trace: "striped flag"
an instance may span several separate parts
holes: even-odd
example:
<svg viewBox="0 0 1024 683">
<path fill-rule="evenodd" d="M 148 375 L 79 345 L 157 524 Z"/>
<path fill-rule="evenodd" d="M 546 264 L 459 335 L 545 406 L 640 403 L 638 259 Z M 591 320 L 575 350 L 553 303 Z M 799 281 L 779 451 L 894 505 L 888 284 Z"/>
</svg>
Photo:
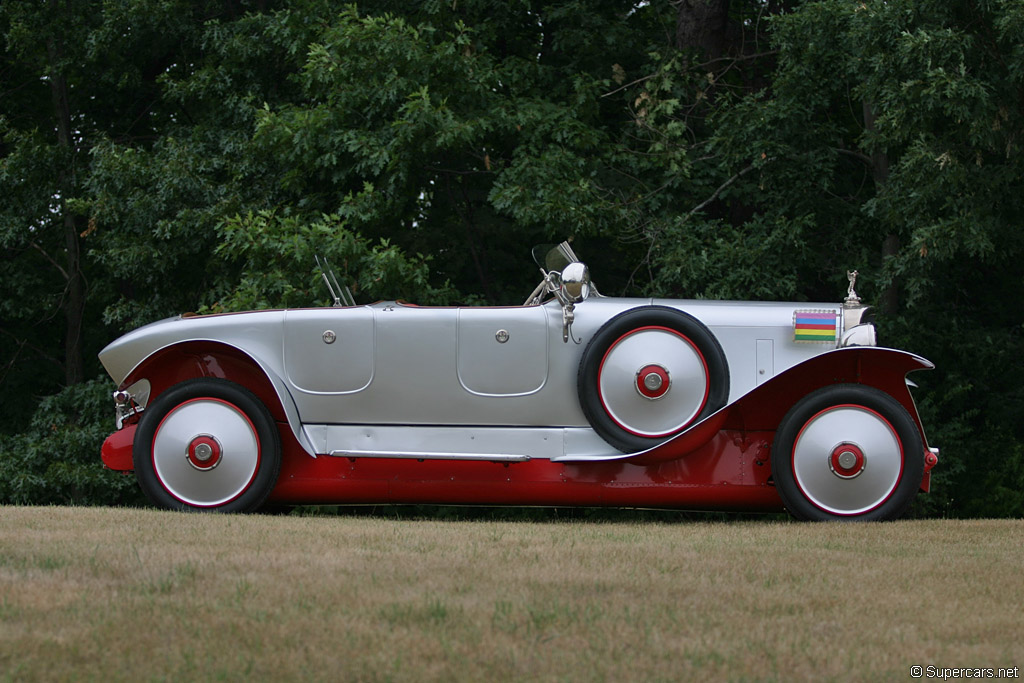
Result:
<svg viewBox="0 0 1024 683">
<path fill-rule="evenodd" d="M 834 343 L 836 339 L 837 323 L 837 315 L 835 311 L 813 310 L 797 310 L 794 314 L 794 340 L 810 342 L 829 342 Z"/>
</svg>

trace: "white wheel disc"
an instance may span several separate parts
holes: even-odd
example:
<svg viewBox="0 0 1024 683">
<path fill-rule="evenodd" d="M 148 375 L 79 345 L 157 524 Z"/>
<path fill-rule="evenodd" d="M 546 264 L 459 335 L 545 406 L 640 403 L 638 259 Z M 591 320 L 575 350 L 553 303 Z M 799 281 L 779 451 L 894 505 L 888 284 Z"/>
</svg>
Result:
<svg viewBox="0 0 1024 683">
<path fill-rule="evenodd" d="M 797 485 L 807 499 L 822 510 L 839 515 L 854 515 L 868 512 L 885 502 L 897 487 L 902 476 L 904 456 L 901 442 L 892 425 L 877 412 L 862 406 L 840 405 L 821 411 L 806 423 L 795 440 L 792 455 L 793 474 Z"/>
<path fill-rule="evenodd" d="M 154 469 L 161 484 L 176 499 L 193 506 L 208 507 L 225 504 L 241 495 L 254 480 L 260 463 L 260 444 L 254 425 L 242 411 L 230 403 L 215 398 L 199 398 L 182 403 L 171 410 L 156 429 L 152 444 L 152 457 Z"/>
<path fill-rule="evenodd" d="M 666 327 L 650 326 L 630 331 L 612 344 L 602 360 L 599 371 L 598 384 L 600 399 L 606 413 L 618 426 L 632 434 L 645 437 L 664 437 L 677 432 L 694 420 L 706 403 L 710 387 L 707 363 L 698 349 L 685 335 Z"/>
</svg>

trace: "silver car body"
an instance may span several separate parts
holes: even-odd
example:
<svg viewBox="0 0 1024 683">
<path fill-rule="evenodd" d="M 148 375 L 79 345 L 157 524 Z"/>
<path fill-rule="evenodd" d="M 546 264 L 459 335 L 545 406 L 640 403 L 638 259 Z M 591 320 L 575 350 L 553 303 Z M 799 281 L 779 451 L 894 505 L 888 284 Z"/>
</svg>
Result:
<svg viewBox="0 0 1024 683">
<path fill-rule="evenodd" d="M 273 385 L 295 437 L 309 455 L 507 460 L 542 458 L 558 461 L 606 460 L 625 457 L 591 429 L 577 398 L 577 379 L 582 353 L 601 326 L 619 313 L 653 304 L 678 309 L 701 321 L 717 338 L 728 362 L 730 404 L 779 373 L 838 346 L 852 333 L 842 305 L 612 298 L 593 296 L 576 306 L 570 341 L 564 343 L 562 305 L 557 301 L 513 307 L 421 307 L 394 301 L 362 306 L 262 311 L 204 316 L 178 316 L 144 326 L 114 341 L 99 354 L 104 367 L 119 385 L 152 354 L 184 342 L 214 342 L 234 347 L 255 360 Z M 809 310 L 836 316 L 837 340 L 826 342 L 794 341 L 794 313 Z"/>
</svg>

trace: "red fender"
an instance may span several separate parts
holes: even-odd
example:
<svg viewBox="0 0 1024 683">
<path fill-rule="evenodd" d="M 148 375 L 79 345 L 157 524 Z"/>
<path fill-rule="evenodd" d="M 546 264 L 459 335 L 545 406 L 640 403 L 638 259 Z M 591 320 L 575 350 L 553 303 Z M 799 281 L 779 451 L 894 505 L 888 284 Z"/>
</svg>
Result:
<svg viewBox="0 0 1024 683">
<path fill-rule="evenodd" d="M 186 380 L 203 377 L 214 377 L 230 380 L 245 387 L 252 392 L 267 406 L 275 420 L 279 422 L 287 420 L 281 401 L 265 371 L 247 354 L 239 349 L 223 343 L 210 341 L 188 341 L 175 344 L 156 351 L 137 366 L 122 383 L 123 388 L 140 379 L 148 379 L 151 384 L 150 402 L 164 391 Z"/>
<path fill-rule="evenodd" d="M 106 438 L 101 448 L 101 456 L 104 466 L 114 471 L 129 472 L 133 470 L 133 444 L 137 423 L 126 425 L 121 429 L 113 433 Z"/>
<path fill-rule="evenodd" d="M 247 354 L 238 348 L 218 342 L 200 340 L 183 342 L 161 349 L 148 357 L 132 370 L 122 383 L 122 389 L 145 377 L 151 384 L 150 403 L 164 391 L 186 380 L 203 377 L 215 377 L 229 380 L 247 388 L 267 407 L 278 426 L 282 441 L 282 447 L 288 452 L 309 455 L 298 442 L 290 426 L 281 398 L 264 370 Z M 104 464 L 110 469 L 121 471 L 133 470 L 132 447 L 138 416 L 129 419 L 129 424 L 106 439 L 101 451 Z"/>
<path fill-rule="evenodd" d="M 933 465 L 923 427 L 915 404 L 905 378 L 910 372 L 934 368 L 933 364 L 921 357 L 904 351 L 874 347 L 852 347 L 828 352 L 794 366 L 761 385 L 731 404 L 663 444 L 631 456 L 626 460 L 640 464 L 649 464 L 677 459 L 699 448 L 721 430 L 734 430 L 740 433 L 774 431 L 790 408 L 803 397 L 824 386 L 843 383 L 861 384 L 877 388 L 899 401 L 911 416 L 917 426 L 926 450 L 926 461 L 929 471 Z"/>
</svg>

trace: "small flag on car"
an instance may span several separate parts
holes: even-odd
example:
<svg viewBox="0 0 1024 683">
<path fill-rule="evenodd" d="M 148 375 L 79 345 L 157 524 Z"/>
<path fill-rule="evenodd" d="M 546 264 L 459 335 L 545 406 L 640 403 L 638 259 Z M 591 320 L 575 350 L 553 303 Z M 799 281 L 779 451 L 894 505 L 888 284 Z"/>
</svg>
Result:
<svg viewBox="0 0 1024 683">
<path fill-rule="evenodd" d="M 794 314 L 794 340 L 798 342 L 836 342 L 837 318 L 836 312 L 824 310 L 797 310 Z"/>
</svg>

